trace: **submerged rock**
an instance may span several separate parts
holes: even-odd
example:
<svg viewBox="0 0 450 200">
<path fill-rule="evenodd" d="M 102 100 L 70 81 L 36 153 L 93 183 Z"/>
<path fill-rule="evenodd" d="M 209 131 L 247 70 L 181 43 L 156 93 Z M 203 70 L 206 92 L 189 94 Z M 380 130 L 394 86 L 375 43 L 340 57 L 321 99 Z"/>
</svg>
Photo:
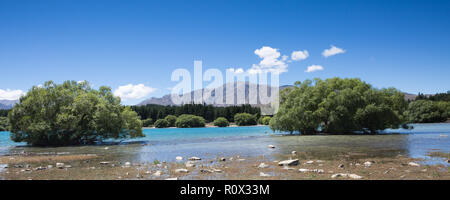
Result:
<svg viewBox="0 0 450 200">
<path fill-rule="evenodd" d="M 176 160 L 183 160 L 183 157 L 179 156 L 178 157 L 177 155 Z"/>
<path fill-rule="evenodd" d="M 284 165 L 291 166 L 295 166 L 299 164 L 299 160 L 297 159 L 292 159 L 294 160 L 290 159 L 292 160 L 285 160 L 278 163 L 279 166 L 286 166 Z"/>
</svg>

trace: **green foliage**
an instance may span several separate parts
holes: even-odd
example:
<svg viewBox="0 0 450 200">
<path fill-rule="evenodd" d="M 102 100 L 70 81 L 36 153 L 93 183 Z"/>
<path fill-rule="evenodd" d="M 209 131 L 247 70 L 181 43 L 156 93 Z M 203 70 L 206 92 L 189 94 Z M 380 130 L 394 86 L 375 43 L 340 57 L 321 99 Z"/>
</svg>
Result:
<svg viewBox="0 0 450 200">
<path fill-rule="evenodd" d="M 207 122 L 211 122 L 220 117 L 225 117 L 229 122 L 234 122 L 234 115 L 238 113 L 248 113 L 256 115 L 259 118 L 261 111 L 259 107 L 253 107 L 249 105 L 232 106 L 222 107 L 215 107 L 211 105 L 197 104 L 185 104 L 181 106 L 167 106 L 148 104 L 149 105 L 137 106 L 132 106 L 132 109 L 137 112 L 142 119 L 152 118 L 154 120 L 160 119 L 164 119 L 168 115 L 179 116 L 183 114 L 189 114 L 203 117 Z"/>
<path fill-rule="evenodd" d="M 0 117 L 0 131 L 7 131 L 8 129 L 9 124 L 8 121 L 7 117 Z"/>
<path fill-rule="evenodd" d="M 11 127 L 11 139 L 16 142 L 27 142 L 28 144 L 41 146 L 54 145 L 67 145 L 90 144 L 110 138 L 118 139 L 142 137 L 142 124 L 137 113 L 133 111 L 128 107 L 123 107 L 120 103 L 120 98 L 113 96 L 110 88 L 106 87 L 102 87 L 98 90 L 91 89 L 87 82 L 78 83 L 74 81 L 67 81 L 59 85 L 50 81 L 45 83 L 43 87 L 34 87 L 24 96 L 20 98 L 20 103 L 15 106 L 10 112 L 8 116 Z"/>
<path fill-rule="evenodd" d="M 424 123 L 443 122 L 447 120 L 450 116 L 450 102 L 443 102 L 445 101 L 438 102 L 427 100 L 418 100 L 410 103 L 406 112 L 405 113 L 408 122 L 413 123 Z"/>
<path fill-rule="evenodd" d="M 256 116 L 248 113 L 239 113 L 235 115 L 234 120 L 236 124 L 236 125 L 240 126 L 244 126 L 255 125 L 257 124 L 257 120 Z"/>
<path fill-rule="evenodd" d="M 229 126 L 229 122 L 226 118 L 222 117 L 217 118 L 214 122 L 214 126 L 223 127 L 227 127 Z"/>
<path fill-rule="evenodd" d="M 8 116 L 8 112 L 11 110 L 6 110 L 0 109 L 0 117 L 7 117 Z"/>
<path fill-rule="evenodd" d="M 169 127 L 169 122 L 167 120 L 163 119 L 158 119 L 154 124 L 156 128 L 165 128 Z"/>
<path fill-rule="evenodd" d="M 265 125 L 269 125 L 271 118 L 270 116 L 264 116 L 260 118 L 260 124 Z"/>
<path fill-rule="evenodd" d="M 272 130 L 286 131 L 291 132 L 297 131 L 303 134 L 314 134 L 319 132 L 332 133 L 353 133 L 357 131 L 368 132 L 374 133 L 379 130 L 383 130 L 387 128 L 399 128 L 405 122 L 403 114 L 407 107 L 407 103 L 404 99 L 404 94 L 394 88 L 382 89 L 375 89 L 370 85 L 358 79 L 347 79 L 333 78 L 324 80 L 316 79 L 314 81 L 307 80 L 302 83 L 298 82 L 293 88 L 287 88 L 280 92 L 280 108 L 277 114 L 271 119 L 269 124 Z"/>
<path fill-rule="evenodd" d="M 177 119 L 177 117 L 173 115 L 167 115 L 164 119 L 168 121 L 169 123 L 169 127 L 174 127 L 175 125 L 175 123 Z"/>
<path fill-rule="evenodd" d="M 200 127 L 204 127 L 205 125 L 205 121 L 203 117 L 192 115 L 187 114 L 183 114 L 178 117 L 175 123 L 175 126 L 179 128 L 187 128 Z"/>
<path fill-rule="evenodd" d="M 144 127 L 151 127 L 153 125 L 153 121 L 150 117 L 149 119 L 142 120 L 143 126 Z"/>
</svg>

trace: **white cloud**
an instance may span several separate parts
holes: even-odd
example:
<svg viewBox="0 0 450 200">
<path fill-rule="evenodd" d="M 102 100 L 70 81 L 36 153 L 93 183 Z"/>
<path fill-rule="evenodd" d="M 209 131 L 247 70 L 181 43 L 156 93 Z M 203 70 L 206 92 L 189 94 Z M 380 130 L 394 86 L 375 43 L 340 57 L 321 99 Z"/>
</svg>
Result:
<svg viewBox="0 0 450 200">
<path fill-rule="evenodd" d="M 24 91 L 20 90 L 12 90 L 8 89 L 4 90 L 0 89 L 0 100 L 16 100 L 20 98 L 22 96 L 26 94 Z"/>
<path fill-rule="evenodd" d="M 325 58 L 331 56 L 344 53 L 347 51 L 341 48 L 339 48 L 333 45 L 331 45 L 330 49 L 325 49 L 322 54 Z"/>
<path fill-rule="evenodd" d="M 279 73 L 287 72 L 287 65 L 284 61 L 288 58 L 285 56 L 282 57 L 281 60 L 279 59 L 281 55 L 278 49 L 273 48 L 266 46 L 261 47 L 263 48 L 257 49 L 253 52 L 262 59 L 259 64 L 254 64 L 251 69 L 248 70 L 248 73 L 252 73 L 250 74 L 265 72 Z"/>
<path fill-rule="evenodd" d="M 146 86 L 143 84 L 139 84 L 135 85 L 131 84 L 127 84 L 129 85 L 120 86 L 114 91 L 114 95 L 118 96 L 122 99 L 130 100 L 137 99 L 141 99 L 148 96 L 148 95 L 156 90 L 157 89 Z"/>
<path fill-rule="evenodd" d="M 322 66 L 318 65 L 310 65 L 312 66 L 308 66 L 306 71 L 304 71 L 308 73 L 316 71 L 320 71 L 324 69 Z"/>
<path fill-rule="evenodd" d="M 308 51 L 306 50 L 302 50 L 304 51 L 293 51 L 291 55 L 291 59 L 295 61 L 303 60 L 307 58 L 309 55 Z"/>
</svg>

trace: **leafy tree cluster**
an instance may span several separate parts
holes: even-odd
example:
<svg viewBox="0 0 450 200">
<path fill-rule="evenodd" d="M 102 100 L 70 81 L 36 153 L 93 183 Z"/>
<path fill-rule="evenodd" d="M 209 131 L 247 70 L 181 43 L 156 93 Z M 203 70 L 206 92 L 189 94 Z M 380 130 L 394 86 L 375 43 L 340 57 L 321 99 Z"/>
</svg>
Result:
<svg viewBox="0 0 450 200">
<path fill-rule="evenodd" d="M 97 90 L 92 89 L 87 82 L 78 83 L 74 81 L 67 81 L 59 85 L 50 81 L 45 83 L 43 87 L 32 87 L 25 96 L 20 98 L 20 103 L 15 106 L 10 112 L 8 116 L 11 129 L 11 139 L 16 142 L 27 142 L 28 144 L 41 146 L 54 145 L 67 145 L 90 144 L 95 143 L 110 138 L 127 138 L 142 137 L 142 123 L 136 112 L 132 111 L 130 107 L 125 107 L 120 104 L 120 98 L 113 96 L 110 88 L 104 86 Z"/>
<path fill-rule="evenodd" d="M 230 125 L 229 121 L 225 118 L 224 117 L 220 117 L 215 120 L 214 121 L 214 126 L 223 127 L 228 127 Z"/>
<path fill-rule="evenodd" d="M 254 115 L 247 113 L 237 113 L 234 118 L 234 122 L 239 126 L 245 126 L 256 125 L 257 123 L 257 117 Z"/>
<path fill-rule="evenodd" d="M 8 126 L 9 126 L 7 117 L 0 117 L 0 131 L 6 131 L 8 130 Z"/>
<path fill-rule="evenodd" d="M 259 118 L 261 112 L 260 108 L 249 105 L 234 106 L 222 107 L 216 107 L 211 105 L 199 104 L 186 104 L 179 106 L 164 106 L 160 105 L 148 104 L 149 105 L 138 106 L 134 106 L 130 107 L 143 119 L 147 119 L 150 118 L 154 120 L 163 119 L 169 115 L 179 116 L 183 114 L 189 114 L 203 117 L 207 122 L 211 122 L 220 117 L 225 117 L 229 122 L 234 122 L 234 118 L 235 114 L 240 113 L 246 113 L 255 114 Z"/>
<path fill-rule="evenodd" d="M 153 121 L 150 117 L 149 119 L 142 120 L 143 127 L 151 127 L 153 125 Z"/>
<path fill-rule="evenodd" d="M 421 100 L 417 100 L 412 102 L 408 105 L 408 109 L 405 113 L 406 118 L 409 123 L 428 123 L 443 122 L 450 118 L 450 101 L 441 101 Z"/>
<path fill-rule="evenodd" d="M 179 128 L 187 128 L 200 127 L 204 127 L 205 125 L 205 119 L 202 117 L 188 114 L 185 114 L 181 115 L 176 119 L 175 126 Z"/>
<path fill-rule="evenodd" d="M 307 80 L 302 83 L 296 82 L 294 87 L 285 89 L 280 92 L 280 108 L 278 112 L 270 121 L 270 126 L 272 130 L 285 131 L 291 132 L 297 131 L 303 134 L 330 133 L 340 133 L 338 134 L 359 132 L 370 133 L 375 133 L 379 130 L 383 130 L 387 128 L 398 128 L 403 125 L 404 127 L 405 120 L 403 114 L 407 107 L 407 102 L 405 101 L 403 93 L 393 88 L 383 89 L 376 89 L 359 79 L 350 79 L 332 78 L 327 80 L 316 79 L 313 81 Z"/>
</svg>

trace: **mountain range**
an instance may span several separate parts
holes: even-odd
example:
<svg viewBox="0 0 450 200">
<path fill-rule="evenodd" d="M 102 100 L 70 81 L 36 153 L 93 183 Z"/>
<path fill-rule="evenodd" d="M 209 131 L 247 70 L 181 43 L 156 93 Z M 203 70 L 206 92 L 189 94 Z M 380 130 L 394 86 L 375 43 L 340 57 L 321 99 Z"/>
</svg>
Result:
<svg viewBox="0 0 450 200">
<path fill-rule="evenodd" d="M 0 110 L 7 110 L 13 108 L 15 104 L 19 102 L 19 100 L 0 100 Z"/>
</svg>

